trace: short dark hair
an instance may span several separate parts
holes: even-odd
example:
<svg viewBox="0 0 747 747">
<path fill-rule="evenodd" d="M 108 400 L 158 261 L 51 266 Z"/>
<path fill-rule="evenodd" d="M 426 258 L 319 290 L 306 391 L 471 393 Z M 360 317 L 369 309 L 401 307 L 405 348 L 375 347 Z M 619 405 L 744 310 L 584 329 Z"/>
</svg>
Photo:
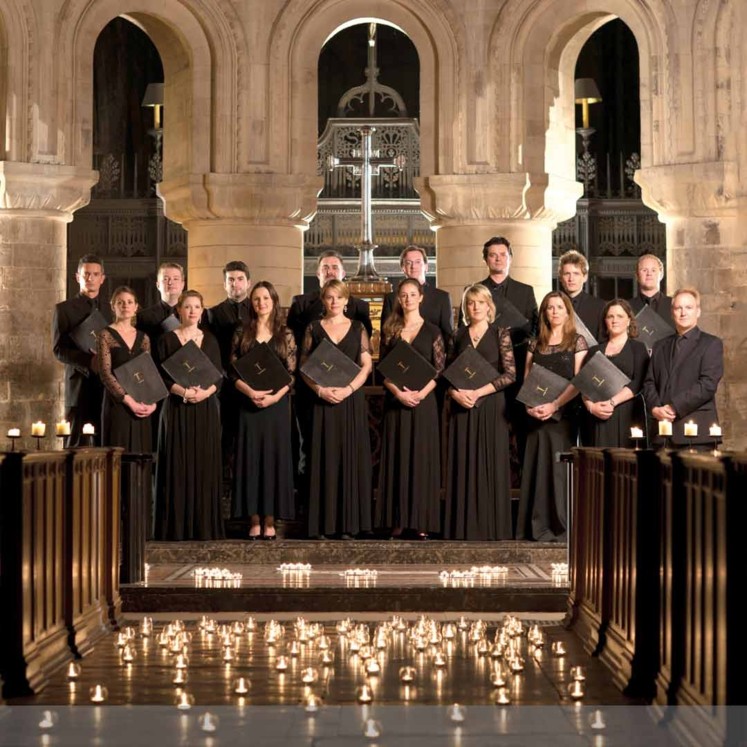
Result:
<svg viewBox="0 0 747 747">
<path fill-rule="evenodd" d="M 79 258 L 76 272 L 80 272 L 84 264 L 98 264 L 101 268 L 101 272 L 104 273 L 105 272 L 103 260 L 98 255 L 92 254 L 86 254 Z"/>
<path fill-rule="evenodd" d="M 223 271 L 224 280 L 229 272 L 243 272 L 249 281 L 251 277 L 250 271 L 247 265 L 242 261 L 230 261 L 224 266 Z"/>
<path fill-rule="evenodd" d="M 509 256 L 512 257 L 512 252 L 511 245 L 508 239 L 502 236 L 494 236 L 489 239 L 483 246 L 483 260 L 486 261 L 487 259 L 489 248 L 494 245 L 503 245 L 507 248 Z"/>
<path fill-rule="evenodd" d="M 638 328 L 635 313 L 627 300 L 619 298 L 614 298 L 605 304 L 602 314 L 602 319 L 606 327 L 606 317 L 610 309 L 614 306 L 618 306 L 622 308 L 629 320 L 628 336 L 635 339 L 638 335 Z"/>
<path fill-rule="evenodd" d="M 335 250 L 324 250 L 318 257 L 317 260 L 317 267 L 318 269 L 324 259 L 331 258 L 337 258 L 344 267 L 343 258 L 339 252 Z"/>
<path fill-rule="evenodd" d="M 400 268 L 404 267 L 404 263 L 406 255 L 411 252 L 417 252 L 421 254 L 423 261 L 426 266 L 428 265 L 428 258 L 425 248 L 415 245 L 409 245 L 401 252 L 399 260 Z"/>
</svg>

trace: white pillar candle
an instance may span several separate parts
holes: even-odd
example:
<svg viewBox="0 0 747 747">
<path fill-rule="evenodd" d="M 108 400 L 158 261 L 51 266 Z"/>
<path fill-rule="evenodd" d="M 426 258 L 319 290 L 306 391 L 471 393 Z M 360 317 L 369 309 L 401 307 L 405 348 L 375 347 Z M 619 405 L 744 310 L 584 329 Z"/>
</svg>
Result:
<svg viewBox="0 0 747 747">
<path fill-rule="evenodd" d="M 40 421 L 32 423 L 31 434 L 34 437 L 44 437 L 46 430 L 46 424 Z"/>
<path fill-rule="evenodd" d="M 672 423 L 669 421 L 663 420 L 659 421 L 658 428 L 658 434 L 661 436 L 672 436 Z"/>
<path fill-rule="evenodd" d="M 10 438 L 19 438 L 21 434 L 20 429 L 18 428 L 12 428 L 8 430 L 7 435 Z"/>
<path fill-rule="evenodd" d="M 71 433 L 71 427 L 69 422 L 65 420 L 57 423 L 56 426 L 56 436 L 69 436 Z"/>
<path fill-rule="evenodd" d="M 637 427 L 633 426 L 635 427 L 631 427 L 630 432 L 632 440 L 633 439 L 642 439 L 643 437 L 643 431 L 641 428 Z"/>
<path fill-rule="evenodd" d="M 716 438 L 720 438 L 722 435 L 722 430 L 720 426 L 716 424 L 712 424 L 709 429 L 709 436 Z"/>
<path fill-rule="evenodd" d="M 696 437 L 698 434 L 698 426 L 692 421 L 688 421 L 684 426 L 684 435 L 687 437 Z"/>
<path fill-rule="evenodd" d="M 85 423 L 82 430 L 83 435 L 91 435 L 89 436 L 95 435 L 95 430 L 94 425 L 90 423 Z"/>
</svg>

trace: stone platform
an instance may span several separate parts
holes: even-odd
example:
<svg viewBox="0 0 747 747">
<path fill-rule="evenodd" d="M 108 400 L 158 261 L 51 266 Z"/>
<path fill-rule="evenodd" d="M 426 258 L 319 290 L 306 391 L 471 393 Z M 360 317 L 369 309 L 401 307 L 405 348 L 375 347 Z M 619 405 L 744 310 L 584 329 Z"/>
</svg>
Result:
<svg viewBox="0 0 747 747">
<path fill-rule="evenodd" d="M 557 574 L 557 564 L 566 561 L 566 547 L 558 545 L 520 542 L 296 541 L 257 542 L 230 540 L 221 542 L 149 543 L 146 553 L 148 571 L 144 583 L 124 585 L 121 590 L 125 613 L 174 612 L 398 612 L 521 612 L 561 612 L 566 608 L 567 576 Z M 195 573 L 199 568 L 224 569 L 242 577 L 230 583 L 208 584 L 197 581 Z M 301 563 L 311 566 L 304 572 L 290 572 L 286 566 Z M 491 571 L 464 575 L 475 568 L 490 567 Z"/>
</svg>

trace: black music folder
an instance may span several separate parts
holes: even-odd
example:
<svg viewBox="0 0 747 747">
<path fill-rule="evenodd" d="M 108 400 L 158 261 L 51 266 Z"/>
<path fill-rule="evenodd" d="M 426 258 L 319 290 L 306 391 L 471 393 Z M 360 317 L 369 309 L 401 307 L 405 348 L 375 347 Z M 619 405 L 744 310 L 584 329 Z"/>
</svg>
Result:
<svg viewBox="0 0 747 747">
<path fill-rule="evenodd" d="M 348 386 L 361 370 L 357 364 L 325 338 L 315 349 L 301 368 L 301 372 L 318 385 L 325 387 L 343 387 Z"/>
<path fill-rule="evenodd" d="M 109 325 L 107 321 L 98 309 L 94 308 L 90 314 L 86 318 L 70 331 L 70 336 L 75 345 L 82 351 L 87 353 L 94 352 L 97 346 L 97 333 Z"/>
<path fill-rule="evenodd" d="M 149 353 L 143 352 L 131 360 L 115 369 L 113 373 L 118 382 L 130 396 L 138 402 L 146 404 L 153 404 L 167 397 L 168 393 L 157 367 Z"/>
<path fill-rule="evenodd" d="M 583 366 L 579 373 L 570 381 L 579 391 L 593 402 L 597 402 L 609 400 L 631 381 L 611 360 L 598 350 Z"/>
<path fill-rule="evenodd" d="M 655 311 L 648 305 L 644 305 L 636 316 L 638 331 L 638 339 L 645 344 L 648 349 L 651 350 L 655 342 L 659 340 L 675 334 L 674 328 L 670 325 Z"/>
<path fill-rule="evenodd" d="M 161 364 L 163 368 L 176 383 L 185 388 L 197 386 L 206 389 L 220 381 L 223 375 L 213 364 L 210 359 L 193 340 L 190 340 Z"/>
<path fill-rule="evenodd" d="M 381 376 L 389 380 L 400 389 L 421 390 L 426 384 L 437 376 L 437 371 L 413 346 L 401 338 L 394 347 L 378 365 L 377 369 Z"/>
<path fill-rule="evenodd" d="M 569 381 L 539 364 L 533 363 L 530 372 L 524 381 L 516 399 L 531 408 L 552 402 L 568 387 Z M 559 419 L 560 413 L 555 413 L 552 419 Z"/>
<path fill-rule="evenodd" d="M 527 327 L 530 323 L 528 319 L 524 316 L 510 300 L 503 298 L 496 305 L 496 316 L 493 325 L 497 327 L 510 328 L 517 329 Z"/>
<path fill-rule="evenodd" d="M 575 314 L 574 320 L 577 333 L 578 334 L 585 338 L 586 341 L 589 348 L 595 346 L 599 343 L 585 324 L 579 315 Z"/>
<path fill-rule="evenodd" d="M 246 354 L 233 363 L 233 367 L 244 382 L 254 390 L 276 392 L 285 386 L 290 386 L 294 379 L 280 359 L 267 343 L 263 342 L 256 345 Z"/>
<path fill-rule="evenodd" d="M 499 374 L 491 364 L 471 346 L 468 346 L 444 372 L 443 375 L 455 389 L 473 390 L 480 388 L 498 378 Z"/>
</svg>

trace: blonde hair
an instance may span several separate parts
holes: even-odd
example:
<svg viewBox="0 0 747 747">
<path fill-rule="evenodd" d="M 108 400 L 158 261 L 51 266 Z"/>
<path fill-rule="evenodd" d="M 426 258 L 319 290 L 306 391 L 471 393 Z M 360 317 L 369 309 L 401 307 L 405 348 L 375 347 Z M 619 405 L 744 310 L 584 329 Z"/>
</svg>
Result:
<svg viewBox="0 0 747 747">
<path fill-rule="evenodd" d="M 471 321 L 467 312 L 467 301 L 472 298 L 477 298 L 486 302 L 488 306 L 488 320 L 491 324 L 495 320 L 496 314 L 496 310 L 492 295 L 489 290 L 485 285 L 479 283 L 467 287 L 463 294 L 461 305 L 462 314 L 465 324 L 469 325 Z"/>
</svg>

